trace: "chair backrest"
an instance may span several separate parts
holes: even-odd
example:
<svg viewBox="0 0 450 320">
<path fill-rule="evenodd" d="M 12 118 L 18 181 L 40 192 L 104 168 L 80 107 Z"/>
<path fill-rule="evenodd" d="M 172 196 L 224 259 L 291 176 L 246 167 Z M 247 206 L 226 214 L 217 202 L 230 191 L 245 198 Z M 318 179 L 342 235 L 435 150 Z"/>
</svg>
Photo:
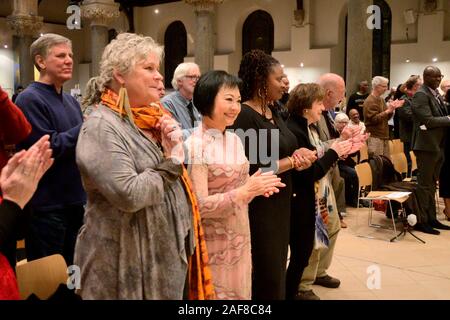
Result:
<svg viewBox="0 0 450 320">
<path fill-rule="evenodd" d="M 395 170 L 401 174 L 406 176 L 408 172 L 408 169 L 407 160 L 405 155 L 402 151 L 402 153 L 391 154 L 391 159 Z"/>
<path fill-rule="evenodd" d="M 411 149 L 410 153 L 411 163 L 411 172 L 417 169 L 417 162 L 416 157 L 413 151 Z"/>
<path fill-rule="evenodd" d="M 62 256 L 58 254 L 49 256 L 28 262 L 17 266 L 16 268 L 17 280 L 21 299 L 26 299 L 33 293 L 40 299 L 48 299 L 56 290 L 61 283 L 65 284 L 68 278 L 66 262 Z"/>
<path fill-rule="evenodd" d="M 359 162 L 363 162 L 361 161 L 366 160 L 368 159 L 368 147 L 366 143 L 365 143 L 360 150 L 360 157 Z"/>
<path fill-rule="evenodd" d="M 393 140 L 392 141 L 392 147 L 393 149 L 391 155 L 394 154 L 404 153 L 403 142 L 399 139 L 395 139 Z"/>
<path fill-rule="evenodd" d="M 359 183 L 359 190 L 363 187 L 371 187 L 372 183 L 372 172 L 369 163 L 366 162 L 355 165 L 355 169 L 358 177 Z"/>
</svg>

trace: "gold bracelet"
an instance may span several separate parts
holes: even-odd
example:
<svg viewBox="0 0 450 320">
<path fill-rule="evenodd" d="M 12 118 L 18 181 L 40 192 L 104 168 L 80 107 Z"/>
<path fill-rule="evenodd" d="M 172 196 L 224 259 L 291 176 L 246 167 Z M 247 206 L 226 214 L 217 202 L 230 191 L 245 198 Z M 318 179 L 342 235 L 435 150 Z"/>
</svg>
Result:
<svg viewBox="0 0 450 320">
<path fill-rule="evenodd" d="M 293 161 L 292 157 L 288 156 L 287 157 L 291 164 L 291 168 L 289 169 L 293 169 L 295 167 L 294 163 L 294 159 Z"/>
</svg>

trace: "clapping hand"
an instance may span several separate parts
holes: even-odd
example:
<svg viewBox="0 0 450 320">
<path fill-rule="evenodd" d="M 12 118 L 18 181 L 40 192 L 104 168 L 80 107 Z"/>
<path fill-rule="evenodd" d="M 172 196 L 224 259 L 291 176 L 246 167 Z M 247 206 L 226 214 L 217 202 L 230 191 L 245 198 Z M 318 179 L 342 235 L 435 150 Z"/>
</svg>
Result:
<svg viewBox="0 0 450 320">
<path fill-rule="evenodd" d="M 31 198 L 37 188 L 38 183 L 46 171 L 50 168 L 54 161 L 51 157 L 52 151 L 50 148 L 49 136 L 45 135 L 31 147 L 27 151 L 23 150 L 15 154 L 8 162 L 1 172 L 0 177 L 0 187 L 2 191 L 4 199 L 14 202 L 23 208 Z"/>
<path fill-rule="evenodd" d="M 294 166 L 297 171 L 299 171 L 307 169 L 317 160 L 317 151 L 315 150 L 310 150 L 306 148 L 300 148 L 296 150 L 295 150 L 292 156 L 294 160 Z"/>
</svg>

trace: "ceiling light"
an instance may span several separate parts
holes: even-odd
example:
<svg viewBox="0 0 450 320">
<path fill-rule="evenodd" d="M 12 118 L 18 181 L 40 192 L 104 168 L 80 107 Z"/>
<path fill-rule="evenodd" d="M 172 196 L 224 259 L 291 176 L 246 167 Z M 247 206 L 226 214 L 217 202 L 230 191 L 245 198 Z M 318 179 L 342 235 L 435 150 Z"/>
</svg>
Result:
<svg viewBox="0 0 450 320">
<path fill-rule="evenodd" d="M 406 61 L 406 63 L 410 63 L 410 59 L 406 59 L 405 63 Z"/>
<path fill-rule="evenodd" d="M 303 68 L 304 67 L 304 63 L 302 63 L 304 62 L 300 63 L 300 67 Z"/>
<path fill-rule="evenodd" d="M 437 62 L 439 60 L 437 58 L 433 58 L 432 60 L 433 62 Z"/>
<path fill-rule="evenodd" d="M 5 44 L 4 47 L 6 50 L 8 47 L 8 45 Z"/>
<path fill-rule="evenodd" d="M 155 9 L 154 12 L 156 14 L 160 13 L 159 12 L 159 9 Z"/>
</svg>

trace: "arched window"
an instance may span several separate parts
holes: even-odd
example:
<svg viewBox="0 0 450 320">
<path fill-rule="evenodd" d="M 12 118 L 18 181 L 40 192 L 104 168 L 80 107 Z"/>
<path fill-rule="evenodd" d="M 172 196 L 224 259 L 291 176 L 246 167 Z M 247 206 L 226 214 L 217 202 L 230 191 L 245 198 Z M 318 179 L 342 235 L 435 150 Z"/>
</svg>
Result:
<svg viewBox="0 0 450 320">
<path fill-rule="evenodd" d="M 372 72 L 373 76 L 383 76 L 390 79 L 391 38 L 392 21 L 392 17 L 391 10 L 388 4 L 383 0 L 374 0 L 374 5 L 380 6 L 381 12 L 381 29 L 373 29 L 372 68 Z"/>
<path fill-rule="evenodd" d="M 253 49 L 258 49 L 262 50 L 268 54 L 271 54 L 274 48 L 274 24 L 273 20 L 271 16 L 268 12 L 261 10 L 257 10 L 250 14 L 245 21 L 243 26 L 242 43 L 242 55 Z"/>
<path fill-rule="evenodd" d="M 173 75 L 174 71 L 179 64 L 183 62 L 185 57 L 187 54 L 187 34 L 184 25 L 181 21 L 176 21 L 171 23 L 166 30 L 164 38 L 165 54 L 164 64 L 165 82 L 165 88 L 172 88 L 171 82 Z"/>
</svg>

